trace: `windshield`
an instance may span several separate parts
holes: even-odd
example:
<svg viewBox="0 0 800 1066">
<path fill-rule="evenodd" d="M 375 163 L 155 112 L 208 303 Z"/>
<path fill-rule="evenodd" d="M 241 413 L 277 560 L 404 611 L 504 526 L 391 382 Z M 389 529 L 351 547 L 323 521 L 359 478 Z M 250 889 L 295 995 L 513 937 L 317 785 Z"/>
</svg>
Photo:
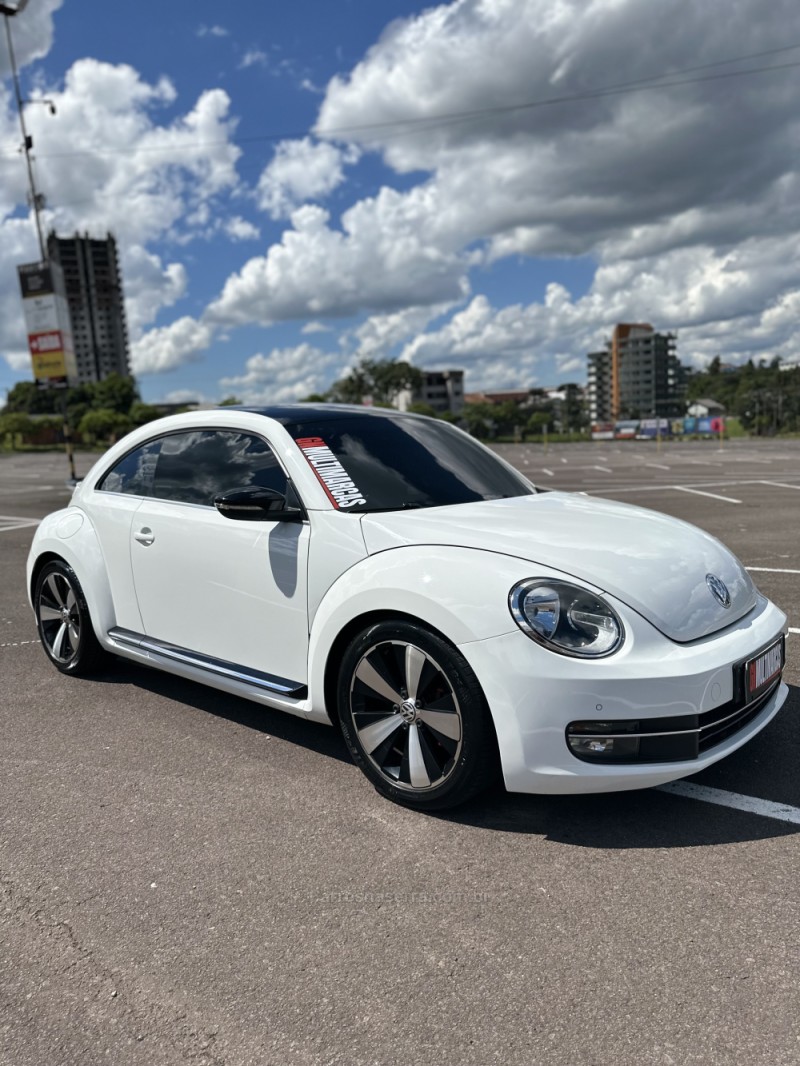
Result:
<svg viewBox="0 0 800 1066">
<path fill-rule="evenodd" d="M 445 423 L 415 418 L 356 416 L 352 418 L 322 419 L 286 426 L 337 509 L 357 513 L 448 505 L 529 495 L 536 492 L 527 481 L 472 439 Z"/>
</svg>

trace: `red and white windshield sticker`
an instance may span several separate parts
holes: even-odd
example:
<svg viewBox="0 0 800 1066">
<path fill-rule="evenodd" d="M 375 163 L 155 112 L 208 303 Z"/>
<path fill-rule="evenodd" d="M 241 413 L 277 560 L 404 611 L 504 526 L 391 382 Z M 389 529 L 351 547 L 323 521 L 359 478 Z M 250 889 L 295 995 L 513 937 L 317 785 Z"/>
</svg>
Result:
<svg viewBox="0 0 800 1066">
<path fill-rule="evenodd" d="M 334 454 L 321 438 L 317 437 L 297 438 L 296 442 L 311 466 L 328 496 L 337 508 L 344 509 L 366 504 L 366 500 Z"/>
</svg>

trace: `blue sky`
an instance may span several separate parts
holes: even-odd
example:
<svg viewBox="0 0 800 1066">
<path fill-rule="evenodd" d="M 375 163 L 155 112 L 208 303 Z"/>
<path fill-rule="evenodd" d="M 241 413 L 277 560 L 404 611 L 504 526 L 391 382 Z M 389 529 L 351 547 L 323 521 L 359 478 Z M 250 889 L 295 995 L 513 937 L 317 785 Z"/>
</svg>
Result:
<svg viewBox="0 0 800 1066">
<path fill-rule="evenodd" d="M 380 0 L 368 3 L 304 0 L 285 5 L 142 4 L 114 6 L 92 0 L 31 0 L 12 25 L 25 98 L 55 100 L 57 115 L 30 104 L 25 113 L 35 139 L 37 177 L 48 200 L 47 224 L 62 232 L 116 233 L 122 261 L 134 371 L 145 399 L 292 400 L 326 388 L 360 358 L 404 358 L 426 367 L 463 367 L 468 390 L 546 385 L 585 379 L 585 355 L 603 342 L 616 321 L 643 321 L 678 332 L 680 358 L 699 367 L 719 352 L 729 362 L 773 356 L 800 358 L 799 206 L 800 10 L 794 2 L 740 0 L 721 21 L 717 7 L 672 0 L 461 0 L 436 6 Z M 30 373 L 14 266 L 37 257 L 4 44 L 0 44 L 0 395 Z"/>
</svg>

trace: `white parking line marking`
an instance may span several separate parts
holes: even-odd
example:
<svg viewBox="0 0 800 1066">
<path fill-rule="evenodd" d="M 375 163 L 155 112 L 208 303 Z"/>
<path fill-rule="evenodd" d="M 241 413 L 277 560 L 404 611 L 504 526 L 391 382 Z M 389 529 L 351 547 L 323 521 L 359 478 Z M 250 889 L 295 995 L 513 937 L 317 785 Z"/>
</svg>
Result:
<svg viewBox="0 0 800 1066">
<path fill-rule="evenodd" d="M 655 463 L 645 463 L 646 467 L 662 469 L 663 470 L 668 470 L 671 468 L 665 464 Z"/>
<path fill-rule="evenodd" d="M 613 472 L 610 468 L 603 466 L 602 466 L 597 465 L 592 468 L 600 471 L 609 473 L 613 473 Z"/>
<path fill-rule="evenodd" d="M 602 494 L 608 492 L 616 494 L 622 494 L 642 492 L 663 492 L 678 487 L 663 483 L 651 484 L 646 485 L 622 486 L 615 486 L 598 490 L 590 490 L 594 494 Z M 754 479 L 727 479 L 710 481 L 703 480 L 693 483 L 698 486 L 709 487 L 737 487 L 745 485 L 762 484 L 762 480 Z M 730 501 L 731 497 L 720 497 Z"/>
<path fill-rule="evenodd" d="M 672 488 L 676 490 L 705 496 L 735 504 L 741 504 L 742 501 L 737 499 L 700 490 L 683 486 L 673 485 Z"/>
<path fill-rule="evenodd" d="M 567 459 L 562 457 L 561 460 L 562 463 L 568 463 L 568 461 Z"/>
<path fill-rule="evenodd" d="M 658 790 L 705 802 L 711 803 L 778 820 L 800 825 L 800 808 L 730 792 L 685 781 L 676 781 L 658 787 Z"/>
<path fill-rule="evenodd" d="M 38 520 L 23 520 L 15 522 L 12 524 L 0 524 L 0 533 L 5 532 L 29 528 L 38 526 L 39 522 Z"/>
<path fill-rule="evenodd" d="M 788 632 L 793 634 L 800 635 L 800 628 L 789 627 Z"/>
<path fill-rule="evenodd" d="M 746 567 L 747 571 L 760 572 L 777 573 L 800 574 L 800 570 L 794 569 L 785 569 L 762 567 Z"/>
<path fill-rule="evenodd" d="M 546 468 L 542 468 L 542 472 L 547 475 L 551 477 L 555 476 L 554 475 L 552 471 Z"/>
<path fill-rule="evenodd" d="M 800 490 L 800 485 L 796 485 L 784 483 L 780 483 L 772 481 L 765 481 L 767 480 L 759 482 L 762 484 L 775 487 L 779 487 L 797 490 Z"/>
<path fill-rule="evenodd" d="M 31 640 L 21 641 L 9 643 L 4 643 L 0 644 L 0 648 L 5 648 L 22 646 L 27 645 L 39 644 L 40 640 Z"/>
</svg>

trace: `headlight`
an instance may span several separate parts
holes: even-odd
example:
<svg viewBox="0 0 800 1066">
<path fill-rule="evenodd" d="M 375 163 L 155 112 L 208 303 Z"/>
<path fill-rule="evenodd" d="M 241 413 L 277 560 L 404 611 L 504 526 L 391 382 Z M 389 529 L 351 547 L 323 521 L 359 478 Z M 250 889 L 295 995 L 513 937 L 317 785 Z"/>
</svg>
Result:
<svg viewBox="0 0 800 1066">
<path fill-rule="evenodd" d="M 624 630 L 620 619 L 606 602 L 588 590 L 564 581 L 541 579 L 528 579 L 514 586 L 509 595 L 509 604 L 512 615 L 521 629 L 534 640 L 553 651 L 577 657 L 598 658 L 611 654 L 620 647 L 624 639 Z"/>
</svg>

